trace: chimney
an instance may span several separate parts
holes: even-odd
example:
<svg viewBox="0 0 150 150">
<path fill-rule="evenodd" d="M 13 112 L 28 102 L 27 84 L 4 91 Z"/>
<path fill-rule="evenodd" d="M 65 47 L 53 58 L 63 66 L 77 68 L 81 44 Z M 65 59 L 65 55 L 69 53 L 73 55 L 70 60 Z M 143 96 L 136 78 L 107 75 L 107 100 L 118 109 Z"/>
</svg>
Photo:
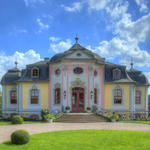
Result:
<svg viewBox="0 0 150 150">
<path fill-rule="evenodd" d="M 49 62 L 50 59 L 47 57 L 45 59 L 44 57 L 44 61 Z"/>
</svg>

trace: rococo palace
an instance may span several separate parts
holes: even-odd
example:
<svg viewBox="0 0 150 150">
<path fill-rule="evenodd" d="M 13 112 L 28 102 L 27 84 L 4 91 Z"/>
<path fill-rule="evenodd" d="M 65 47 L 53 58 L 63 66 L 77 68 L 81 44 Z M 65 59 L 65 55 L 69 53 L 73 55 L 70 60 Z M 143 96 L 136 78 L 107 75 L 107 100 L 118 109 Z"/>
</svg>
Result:
<svg viewBox="0 0 150 150">
<path fill-rule="evenodd" d="M 105 58 L 103 58 L 97 54 L 81 46 L 78 42 L 78 37 L 75 38 L 76 41 L 74 45 L 68 50 L 62 53 L 58 53 L 51 58 L 44 58 L 44 60 L 31 64 L 26 65 L 26 68 L 20 71 L 17 66 L 17 62 L 14 63 L 16 64 L 15 68 L 11 69 L 3 76 L 1 81 L 2 87 L 2 109 L 3 117 L 9 117 L 15 114 L 19 114 L 28 118 L 36 117 L 41 118 L 41 110 L 47 108 L 52 111 L 65 112 L 66 110 L 66 106 L 69 106 L 71 112 L 87 112 L 87 108 L 90 107 L 92 112 L 115 112 L 124 113 L 128 112 L 131 114 L 143 112 L 148 112 L 148 88 L 149 84 L 147 79 L 143 73 L 135 69 L 131 61 L 131 68 L 127 70 L 126 66 L 111 63 L 105 61 Z"/>
</svg>

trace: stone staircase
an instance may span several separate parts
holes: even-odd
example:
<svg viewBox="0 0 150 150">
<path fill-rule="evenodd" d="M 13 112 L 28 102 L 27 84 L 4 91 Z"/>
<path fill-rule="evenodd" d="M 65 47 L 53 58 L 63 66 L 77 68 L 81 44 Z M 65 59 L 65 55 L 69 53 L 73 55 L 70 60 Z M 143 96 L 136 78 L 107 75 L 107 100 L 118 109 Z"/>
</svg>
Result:
<svg viewBox="0 0 150 150">
<path fill-rule="evenodd" d="M 64 114 L 60 117 L 55 120 L 55 122 L 59 122 L 70 123 L 87 123 L 102 122 L 108 122 L 108 120 L 102 116 L 99 116 L 93 113 L 66 113 Z"/>
</svg>

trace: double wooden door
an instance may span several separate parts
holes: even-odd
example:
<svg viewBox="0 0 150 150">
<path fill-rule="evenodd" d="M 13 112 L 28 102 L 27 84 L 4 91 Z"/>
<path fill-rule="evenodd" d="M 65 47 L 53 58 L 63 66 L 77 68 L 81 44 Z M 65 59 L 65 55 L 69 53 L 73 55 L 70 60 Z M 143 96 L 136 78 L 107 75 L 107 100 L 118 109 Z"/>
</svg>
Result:
<svg viewBox="0 0 150 150">
<path fill-rule="evenodd" d="M 73 88 L 72 91 L 72 111 L 79 112 L 85 111 L 84 110 L 84 89 L 79 87 L 75 87 L 77 88 Z"/>
</svg>

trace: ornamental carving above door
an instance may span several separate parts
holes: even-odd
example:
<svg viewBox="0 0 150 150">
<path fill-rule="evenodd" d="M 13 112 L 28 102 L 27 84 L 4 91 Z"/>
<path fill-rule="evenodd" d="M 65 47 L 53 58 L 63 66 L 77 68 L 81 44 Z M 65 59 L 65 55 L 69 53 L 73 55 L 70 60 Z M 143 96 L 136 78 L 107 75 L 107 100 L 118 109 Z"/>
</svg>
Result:
<svg viewBox="0 0 150 150">
<path fill-rule="evenodd" d="M 85 88 L 85 83 L 80 80 L 81 79 L 77 79 L 71 83 L 72 88 L 75 87 L 80 87 Z"/>
</svg>

